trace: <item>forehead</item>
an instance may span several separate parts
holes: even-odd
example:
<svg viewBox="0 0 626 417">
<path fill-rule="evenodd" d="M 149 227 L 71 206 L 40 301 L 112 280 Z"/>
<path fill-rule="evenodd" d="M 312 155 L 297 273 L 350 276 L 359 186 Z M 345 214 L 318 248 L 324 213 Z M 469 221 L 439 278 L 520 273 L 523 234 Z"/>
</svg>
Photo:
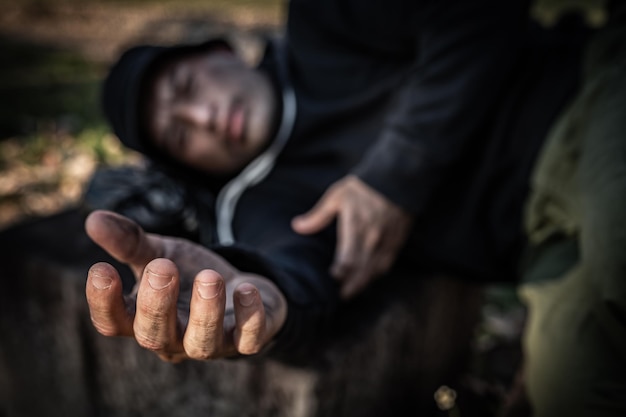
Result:
<svg viewBox="0 0 626 417">
<path fill-rule="evenodd" d="M 153 89 L 159 86 L 155 85 L 164 81 L 168 81 L 167 78 L 181 68 L 192 67 L 206 60 L 210 60 L 211 54 L 207 52 L 196 51 L 194 52 L 189 51 L 184 53 L 179 53 L 167 55 L 158 59 L 151 67 L 146 75 L 146 79 L 145 84 L 148 88 L 148 90 L 155 90 Z"/>
<path fill-rule="evenodd" d="M 179 67 L 192 66 L 202 64 L 210 65 L 210 63 L 227 62 L 233 62 L 238 61 L 238 56 L 231 50 L 224 47 L 217 47 L 208 49 L 194 48 L 174 51 L 165 54 L 157 59 L 150 67 L 147 77 L 153 79 L 164 72 L 175 70 Z"/>
<path fill-rule="evenodd" d="M 239 80 L 247 78 L 250 68 L 244 66 L 237 56 L 228 50 L 221 49 L 206 51 L 198 50 L 170 55 L 163 57 L 153 64 L 145 77 L 144 86 L 144 94 L 153 105 L 159 94 L 163 94 L 168 89 L 172 90 L 171 94 L 177 93 L 175 85 L 185 81 L 185 76 L 201 75 L 200 79 L 204 83 L 218 80 L 222 81 L 226 79 Z M 203 85 L 195 85 L 201 87 Z"/>
</svg>

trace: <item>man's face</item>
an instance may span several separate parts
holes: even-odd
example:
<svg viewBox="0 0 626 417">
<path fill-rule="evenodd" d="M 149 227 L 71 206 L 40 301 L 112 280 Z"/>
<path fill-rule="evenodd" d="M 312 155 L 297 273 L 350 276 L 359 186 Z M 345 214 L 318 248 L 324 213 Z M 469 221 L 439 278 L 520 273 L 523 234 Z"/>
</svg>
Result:
<svg viewBox="0 0 626 417">
<path fill-rule="evenodd" d="M 159 149 L 183 163 L 207 173 L 230 174 L 240 170 L 264 149 L 269 143 L 277 110 L 276 96 L 268 78 L 263 74 L 251 68 L 235 55 L 225 50 L 209 53 L 187 55 L 176 59 L 162 67 L 155 75 L 150 86 L 146 112 L 146 125 L 149 136 Z"/>
</svg>

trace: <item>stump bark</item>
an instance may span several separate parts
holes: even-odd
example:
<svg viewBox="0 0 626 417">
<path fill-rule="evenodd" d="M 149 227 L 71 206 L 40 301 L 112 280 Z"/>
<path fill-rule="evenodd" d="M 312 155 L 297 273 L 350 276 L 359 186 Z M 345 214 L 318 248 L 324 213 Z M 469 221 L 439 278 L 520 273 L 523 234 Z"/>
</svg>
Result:
<svg viewBox="0 0 626 417">
<path fill-rule="evenodd" d="M 84 212 L 70 210 L 58 215 L 24 224 L 0 233 L 0 357 L 0 416 L 205 416 L 222 417 L 239 416 L 332 417 L 354 416 L 439 415 L 432 395 L 439 386 L 446 384 L 453 387 L 467 357 L 472 333 L 479 314 L 481 291 L 479 287 L 444 277 L 381 280 L 362 296 L 342 307 L 326 338 L 311 348 L 304 361 L 288 362 L 261 357 L 206 362 L 164 363 L 131 340 L 104 337 L 96 333 L 91 324 L 84 294 L 85 279 L 89 266 L 98 261 L 115 262 L 88 239 L 83 230 Z M 130 273 L 123 277 L 131 282 Z"/>
</svg>

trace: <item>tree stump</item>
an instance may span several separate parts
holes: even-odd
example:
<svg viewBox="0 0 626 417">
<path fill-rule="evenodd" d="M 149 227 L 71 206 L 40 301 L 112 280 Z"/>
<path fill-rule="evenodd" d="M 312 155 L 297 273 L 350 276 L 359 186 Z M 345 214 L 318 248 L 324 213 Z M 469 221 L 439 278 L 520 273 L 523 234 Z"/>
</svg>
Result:
<svg viewBox="0 0 626 417">
<path fill-rule="evenodd" d="M 84 294 L 85 279 L 89 266 L 98 261 L 115 262 L 88 239 L 83 230 L 84 213 L 79 210 L 71 210 L 54 216 L 24 224 L 0 233 L 0 385 L 0 416 L 186 416 L 283 416 L 287 417 L 350 416 L 439 415 L 432 395 L 443 383 L 453 387 L 468 355 L 472 333 L 479 314 L 481 291 L 479 287 L 445 277 L 427 278 L 418 276 L 380 280 L 360 297 L 342 307 L 327 336 L 310 349 L 304 361 L 284 361 L 258 356 L 242 359 L 205 362 L 164 363 L 131 340 L 104 337 L 96 333 L 91 324 Z"/>
</svg>

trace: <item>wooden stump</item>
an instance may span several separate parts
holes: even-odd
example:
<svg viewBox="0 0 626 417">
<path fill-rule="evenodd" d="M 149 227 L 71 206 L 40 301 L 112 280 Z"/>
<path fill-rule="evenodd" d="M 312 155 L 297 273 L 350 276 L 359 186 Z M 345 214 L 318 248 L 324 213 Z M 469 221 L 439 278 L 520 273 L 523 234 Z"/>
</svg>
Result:
<svg viewBox="0 0 626 417">
<path fill-rule="evenodd" d="M 463 369 L 481 300 L 481 288 L 446 278 L 425 279 L 418 276 L 381 280 L 361 297 L 342 308 L 327 337 L 311 348 L 305 359 L 297 362 L 286 362 L 261 357 L 200 363 L 188 362 L 175 365 L 162 362 L 131 340 L 102 337 L 92 328 L 84 295 L 86 272 L 93 262 L 111 259 L 88 240 L 83 231 L 84 215 L 77 209 L 8 230 L 0 234 L 0 391 L 0 416 L 213 416 L 273 416 L 298 417 L 321 416 L 354 416 L 439 415 L 432 395 L 442 383 L 454 387 L 456 375 Z"/>
</svg>

